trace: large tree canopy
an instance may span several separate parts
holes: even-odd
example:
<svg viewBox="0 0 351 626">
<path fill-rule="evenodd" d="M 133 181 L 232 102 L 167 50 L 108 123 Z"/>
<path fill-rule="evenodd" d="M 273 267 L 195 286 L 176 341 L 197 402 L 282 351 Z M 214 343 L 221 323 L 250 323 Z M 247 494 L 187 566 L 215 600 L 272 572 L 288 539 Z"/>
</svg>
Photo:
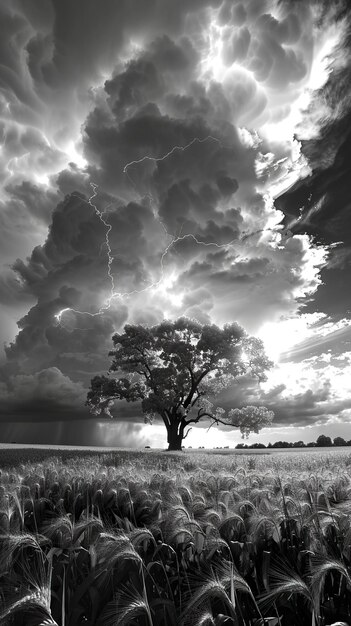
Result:
<svg viewBox="0 0 351 626">
<path fill-rule="evenodd" d="M 252 431 L 257 432 L 272 421 L 274 415 L 264 407 L 248 406 L 227 411 L 216 404 L 215 400 L 219 393 L 239 381 L 241 376 L 249 374 L 257 378 L 258 382 L 265 380 L 265 372 L 272 364 L 265 355 L 262 342 L 258 339 L 247 335 L 243 328 L 236 323 L 229 324 L 221 328 L 215 325 L 203 325 L 198 322 L 183 317 L 175 321 L 165 321 L 150 328 L 139 325 L 125 325 L 123 333 L 112 336 L 114 348 L 109 354 L 113 359 L 108 376 L 97 376 L 92 379 L 87 403 L 94 414 L 104 413 L 112 417 L 111 410 L 115 399 L 124 399 L 128 401 L 140 401 L 146 421 L 151 423 L 156 415 L 161 417 L 167 429 L 169 450 L 181 449 L 182 440 L 188 434 L 190 425 L 206 419 L 210 424 L 222 424 L 240 429 L 244 437 Z"/>
</svg>

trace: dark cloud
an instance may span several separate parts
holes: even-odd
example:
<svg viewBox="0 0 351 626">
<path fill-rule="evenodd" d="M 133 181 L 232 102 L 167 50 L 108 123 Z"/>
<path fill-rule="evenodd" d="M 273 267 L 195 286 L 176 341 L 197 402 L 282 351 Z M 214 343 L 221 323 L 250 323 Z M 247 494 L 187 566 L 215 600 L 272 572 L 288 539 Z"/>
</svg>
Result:
<svg viewBox="0 0 351 626">
<path fill-rule="evenodd" d="M 43 222 L 46 226 L 51 222 L 53 210 L 57 204 L 59 199 L 58 195 L 54 190 L 50 189 L 45 190 L 40 186 L 28 181 L 24 181 L 16 185 L 9 184 L 6 189 L 7 194 L 9 195 L 13 204 L 11 205 L 9 210 L 13 212 L 15 201 L 23 210 L 39 222 Z"/>
<path fill-rule="evenodd" d="M 348 419 L 348 414 L 351 407 L 351 398 L 336 394 L 334 387 L 335 378 L 342 373 L 344 368 L 350 364 L 350 358 L 333 360 L 330 372 L 330 359 L 323 361 L 323 357 L 313 361 L 305 361 L 301 370 L 302 390 L 288 388 L 289 383 L 280 383 L 267 390 L 258 388 L 257 382 L 248 377 L 244 377 L 230 389 L 222 393 L 219 399 L 219 405 L 228 410 L 234 406 L 241 406 L 252 405 L 265 406 L 274 412 L 273 428 L 284 426 L 297 427 L 313 426 L 317 423 L 325 424 L 334 420 L 344 412 L 344 420 Z M 307 369 L 314 372 L 314 376 L 309 375 L 309 380 L 305 376 Z M 206 423 L 202 423 L 201 427 L 206 427 Z M 227 427 L 218 427 L 223 431 Z"/>
<path fill-rule="evenodd" d="M 6 386 L 2 384 L 1 391 L 1 400 L 6 408 L 6 413 L 22 414 L 27 413 L 31 420 L 34 415 L 46 422 L 48 418 L 47 411 L 51 409 L 54 415 L 61 412 L 70 414 L 72 410 L 81 412 L 85 396 L 84 386 L 80 383 L 74 383 L 57 368 L 53 367 L 38 371 L 33 374 L 18 374 L 9 377 Z M 56 419 L 53 415 L 51 419 Z"/>
<path fill-rule="evenodd" d="M 278 426 L 282 425 L 291 426 L 312 426 L 316 424 L 325 424 L 345 411 L 351 409 L 351 401 L 347 399 L 337 402 L 332 398 L 328 399 L 326 396 L 326 391 L 323 387 L 319 392 L 308 391 L 288 398 L 281 402 L 272 402 L 269 406 L 275 413 L 274 423 Z"/>
<path fill-rule="evenodd" d="M 157 38 L 151 43 L 148 51 L 143 51 L 142 57 L 131 60 L 123 71 L 116 73 L 112 79 L 105 82 L 105 90 L 109 97 L 109 103 L 114 114 L 120 121 L 140 114 L 140 109 L 163 98 L 165 94 L 176 89 L 178 83 L 184 84 L 185 80 L 191 76 L 197 61 L 197 55 L 189 39 L 183 36 L 177 44 L 167 36 Z"/>
<path fill-rule="evenodd" d="M 19 444 L 23 443 L 28 444 L 85 446 L 118 447 L 143 447 L 151 443 L 148 437 L 143 436 L 141 425 L 129 422 L 112 423 L 109 421 L 99 421 L 95 418 L 80 420 L 61 420 L 59 415 L 56 420 L 48 422 L 24 421 L 14 421 L 2 423 L 1 428 L 1 438 L 3 443 L 10 443 L 15 442 Z"/>
<path fill-rule="evenodd" d="M 334 323 L 329 323 L 331 326 L 328 333 L 328 322 L 324 322 L 320 327 L 316 325 L 314 334 L 302 342 L 297 344 L 280 358 L 282 362 L 295 361 L 299 361 L 305 358 L 319 356 L 332 349 L 333 356 L 337 357 L 351 350 L 351 326 L 345 319 L 340 328 Z"/>
<path fill-rule="evenodd" d="M 322 273 L 323 283 L 314 300 L 308 308 L 309 311 L 320 310 L 332 315 L 342 315 L 351 309 L 350 297 L 344 287 L 350 275 L 350 264 L 351 244 L 349 222 L 349 157 L 351 149 L 351 119 L 349 110 L 351 77 L 350 55 L 351 33 L 349 15 L 349 6 L 344 3 L 339 3 L 329 9 L 326 5 L 322 17 L 324 24 L 333 19 L 344 34 L 340 42 L 329 59 L 330 74 L 326 83 L 315 96 L 297 133 L 297 137 L 301 140 L 302 150 L 312 170 L 308 177 L 298 181 L 291 189 L 276 200 L 276 206 L 286 214 L 285 222 L 294 233 L 307 232 L 325 244 L 341 243 L 331 251 L 329 264 Z M 312 137 L 308 137 L 311 125 L 314 130 Z"/>
<path fill-rule="evenodd" d="M 239 185 L 236 179 L 229 176 L 224 172 L 220 172 L 217 177 L 217 185 L 221 193 L 225 196 L 230 196 L 235 193 L 238 189 Z"/>
<path fill-rule="evenodd" d="M 51 212 L 56 205 L 58 200 L 58 196 L 55 192 L 43 189 L 28 182 L 24 182 L 20 185 L 12 186 L 8 186 L 5 197 L 0 204 L 0 243 L 3 263 L 8 264 L 12 262 L 14 257 L 14 250 L 19 250 L 25 255 L 30 253 L 35 243 L 41 241 L 47 230 L 47 226 L 50 222 L 52 217 Z"/>
</svg>

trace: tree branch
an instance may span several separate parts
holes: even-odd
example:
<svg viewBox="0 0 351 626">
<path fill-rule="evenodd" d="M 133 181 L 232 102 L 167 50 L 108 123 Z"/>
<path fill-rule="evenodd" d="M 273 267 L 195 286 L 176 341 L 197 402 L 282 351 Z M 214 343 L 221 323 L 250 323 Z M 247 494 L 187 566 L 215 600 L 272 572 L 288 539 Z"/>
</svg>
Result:
<svg viewBox="0 0 351 626">
<path fill-rule="evenodd" d="M 195 376 L 194 377 L 194 381 L 192 384 L 191 389 L 184 403 L 184 408 L 188 408 L 188 406 L 192 404 L 193 397 L 197 390 L 200 383 L 203 379 L 209 372 L 211 370 L 205 369 L 198 378 L 197 380 Z"/>
<path fill-rule="evenodd" d="M 196 418 L 192 418 L 186 421 L 185 424 L 187 425 L 191 423 L 198 423 L 202 418 L 207 417 L 213 420 L 213 422 L 211 426 L 215 424 L 221 424 L 227 426 L 233 426 L 234 428 L 238 428 L 243 424 L 239 424 L 231 422 L 232 421 L 227 422 L 209 413 L 205 412 L 201 413 L 201 409 L 199 409 L 198 414 Z"/>
<path fill-rule="evenodd" d="M 198 411 L 197 417 L 193 418 L 190 419 L 185 421 L 185 425 L 192 423 L 196 424 L 197 423 L 205 416 L 207 416 L 213 419 L 215 418 L 211 415 L 207 413 L 201 413 L 201 409 L 202 411 L 201 407 Z"/>
<path fill-rule="evenodd" d="M 183 440 L 187 437 L 189 433 L 192 429 L 193 428 L 189 428 L 183 436 Z"/>
<path fill-rule="evenodd" d="M 164 410 L 163 412 L 162 410 L 161 416 L 166 426 L 170 426 L 171 422 L 171 421 L 168 415 L 166 410 Z"/>
<path fill-rule="evenodd" d="M 186 369 L 189 371 L 191 379 L 192 385 L 194 384 L 194 375 L 192 370 L 190 366 L 186 366 Z"/>
<path fill-rule="evenodd" d="M 194 398 L 191 403 L 191 408 L 193 407 L 201 396 L 202 395 L 204 395 L 200 393 L 198 389 L 196 390 L 196 394 Z"/>
</svg>

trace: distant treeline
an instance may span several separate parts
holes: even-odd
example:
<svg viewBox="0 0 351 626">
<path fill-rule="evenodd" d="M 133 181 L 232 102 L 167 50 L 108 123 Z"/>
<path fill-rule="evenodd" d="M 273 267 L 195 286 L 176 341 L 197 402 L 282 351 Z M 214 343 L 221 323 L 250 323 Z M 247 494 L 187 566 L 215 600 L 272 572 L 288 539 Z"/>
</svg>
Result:
<svg viewBox="0 0 351 626">
<path fill-rule="evenodd" d="M 306 444 L 301 440 L 296 442 L 278 441 L 274 443 L 270 443 L 266 446 L 262 443 L 258 443 L 250 444 L 240 443 L 236 445 L 236 449 L 246 449 L 269 448 L 294 448 L 317 447 L 330 447 L 351 446 L 351 440 L 348 441 L 341 437 L 336 437 L 332 440 L 330 436 L 320 435 L 316 441 L 310 442 Z"/>
</svg>

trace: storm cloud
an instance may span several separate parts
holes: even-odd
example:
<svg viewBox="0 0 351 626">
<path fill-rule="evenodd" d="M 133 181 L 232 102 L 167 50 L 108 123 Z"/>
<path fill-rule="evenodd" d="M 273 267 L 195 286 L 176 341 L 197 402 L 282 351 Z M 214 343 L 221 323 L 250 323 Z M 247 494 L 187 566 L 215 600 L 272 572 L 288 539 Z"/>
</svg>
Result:
<svg viewBox="0 0 351 626">
<path fill-rule="evenodd" d="M 123 2 L 16 0 L 10 7 L 1 1 L 2 29 L 1 113 L 3 192 L 0 235 L 3 265 L 0 277 L 0 301 L 4 306 L 2 381 L 0 389 L 3 421 L 62 421 L 89 419 L 83 403 L 91 376 L 107 370 L 112 334 L 126 323 L 152 324 L 182 315 L 220 324 L 237 320 L 251 333 L 260 334 L 266 326 L 319 310 L 341 317 L 342 295 L 333 309 L 322 276 L 349 268 L 349 241 L 337 246 L 346 214 L 346 148 L 348 69 L 340 60 L 349 43 L 347 11 L 329 9 L 320 3 L 199 1 L 183 2 Z M 322 386 L 288 390 L 278 385 L 257 392 L 244 385 L 224 400 L 233 405 L 253 398 L 274 408 L 277 423 L 309 423 L 350 407 L 334 397 L 327 376 Z M 117 417 L 137 420 L 136 410 L 118 404 Z M 314 357 L 312 341 L 304 344 L 303 360 Z M 316 84 L 316 74 L 327 58 L 329 70 Z M 332 207 L 335 189 L 340 202 L 336 211 Z M 319 114 L 322 101 L 327 116 Z"/>
</svg>

